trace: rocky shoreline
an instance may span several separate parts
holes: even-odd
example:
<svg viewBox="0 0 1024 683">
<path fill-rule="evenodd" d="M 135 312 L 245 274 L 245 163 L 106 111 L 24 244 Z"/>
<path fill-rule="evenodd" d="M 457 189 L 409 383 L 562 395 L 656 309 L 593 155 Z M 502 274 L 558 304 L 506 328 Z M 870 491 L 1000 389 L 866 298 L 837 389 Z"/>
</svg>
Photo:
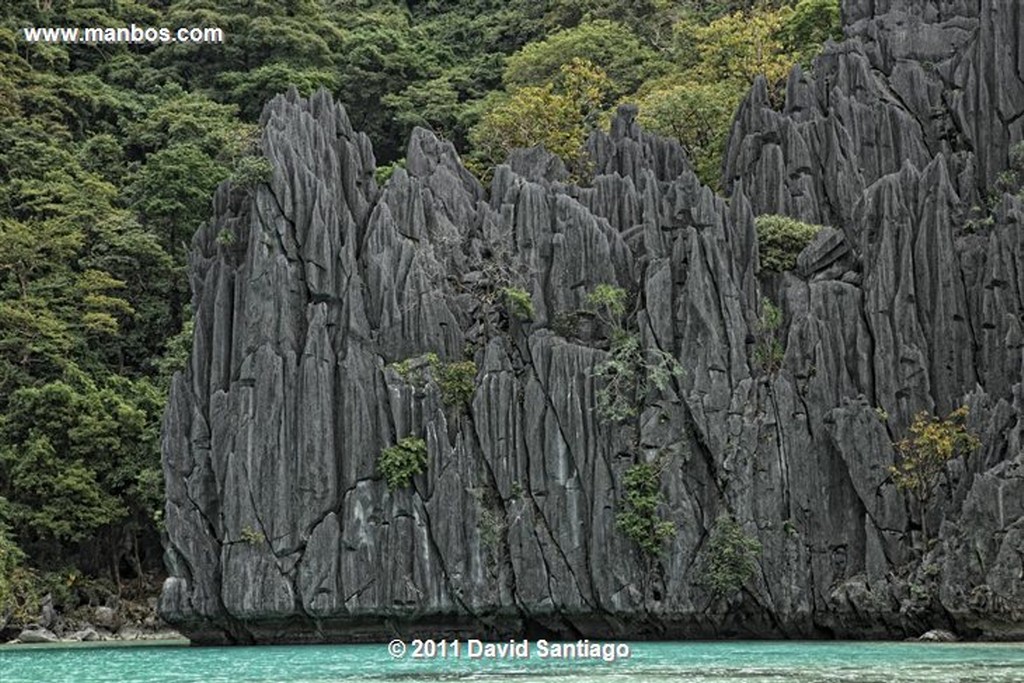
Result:
<svg viewBox="0 0 1024 683">
<path fill-rule="evenodd" d="M 142 628 L 136 625 L 126 625 L 115 631 L 111 631 L 105 628 L 88 625 L 72 632 L 66 631 L 59 634 L 36 624 L 23 629 L 17 637 L 0 645 L 37 645 L 110 642 L 121 643 L 144 641 L 161 642 L 175 641 L 190 642 L 188 638 L 181 633 L 165 625 Z M 905 642 L 944 643 L 964 642 L 959 636 L 947 630 L 941 629 L 932 629 L 916 637 L 905 638 Z M 285 638 L 282 642 L 297 642 Z M 306 644 L 321 644 L 314 640 Z M 364 642 L 378 642 L 371 639 Z M 338 643 L 351 642 L 346 640 Z"/>
<path fill-rule="evenodd" d="M 25 628 L 18 637 L 4 644 L 9 645 L 52 644 L 67 644 L 83 642 L 103 642 L 110 641 L 117 642 L 140 641 L 188 641 L 186 637 L 180 633 L 170 628 L 158 631 L 146 632 L 135 629 L 128 629 L 114 633 L 101 629 L 96 629 L 87 627 L 65 636 L 59 636 L 48 629 L 40 628 Z"/>
<path fill-rule="evenodd" d="M 0 622 L 0 644 L 55 644 L 64 643 L 186 640 L 185 636 L 164 622 L 156 612 L 156 598 L 149 598 L 144 601 L 123 601 L 118 609 L 108 606 L 85 606 L 63 613 L 56 611 L 49 600 L 44 599 L 40 614 L 31 623 L 17 624 Z"/>
</svg>

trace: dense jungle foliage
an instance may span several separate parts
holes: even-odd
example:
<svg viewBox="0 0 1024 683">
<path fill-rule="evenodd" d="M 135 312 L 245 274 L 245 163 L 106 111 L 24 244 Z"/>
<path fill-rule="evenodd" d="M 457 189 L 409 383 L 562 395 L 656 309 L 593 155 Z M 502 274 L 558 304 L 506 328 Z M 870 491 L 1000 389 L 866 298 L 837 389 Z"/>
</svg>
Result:
<svg viewBox="0 0 1024 683">
<path fill-rule="evenodd" d="M 838 0 L 408 0 L 5 0 L 0 32 L 0 612 L 30 611 L 44 591 L 74 602 L 74 586 L 102 580 L 114 591 L 126 580 L 160 568 L 161 479 L 158 428 L 170 376 L 187 360 L 191 332 L 186 264 L 190 235 L 209 212 L 212 191 L 223 180 L 244 181 L 254 169 L 260 107 L 274 94 L 294 84 L 304 95 L 324 86 L 347 105 L 353 124 L 371 136 L 380 165 L 401 162 L 411 128 L 422 125 L 451 140 L 480 176 L 514 147 L 542 144 L 559 155 L 578 178 L 586 175 L 583 142 L 621 101 L 637 102 L 644 127 L 682 140 L 704 182 L 718 186 L 722 151 L 736 107 L 754 79 L 763 73 L 777 93 L 793 63 L 808 64 L 825 39 L 839 37 Z M 224 44 L 28 44 L 21 29 L 34 26 L 126 26 L 218 26 L 227 34 Z"/>
</svg>

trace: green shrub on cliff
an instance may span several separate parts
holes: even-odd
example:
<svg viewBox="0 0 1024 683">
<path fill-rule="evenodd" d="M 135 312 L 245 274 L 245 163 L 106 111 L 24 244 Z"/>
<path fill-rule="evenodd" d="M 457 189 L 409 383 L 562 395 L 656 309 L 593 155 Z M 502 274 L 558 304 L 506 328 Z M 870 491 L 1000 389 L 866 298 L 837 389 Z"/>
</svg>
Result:
<svg viewBox="0 0 1024 683">
<path fill-rule="evenodd" d="M 587 310 L 609 333 L 609 346 L 606 356 L 594 366 L 591 376 L 603 380 L 596 393 L 598 414 L 602 417 L 615 423 L 636 416 L 639 403 L 652 388 L 660 391 L 666 389 L 672 378 L 682 375 L 682 366 L 673 355 L 653 346 L 644 349 L 638 336 L 627 328 L 628 294 L 623 288 L 607 284 L 598 284 L 587 296 Z"/>
<path fill-rule="evenodd" d="M 682 367 L 678 360 L 670 354 L 657 348 L 641 348 L 639 338 L 634 334 L 620 333 L 615 335 L 607 355 L 594 366 L 592 376 L 604 380 L 596 394 L 598 413 L 607 420 L 618 422 L 635 416 L 638 410 L 637 403 L 651 389 L 663 390 L 667 388 L 671 379 L 682 375 Z"/>
<path fill-rule="evenodd" d="M 660 492 L 660 481 L 661 467 L 656 463 L 636 463 L 628 469 L 623 478 L 623 488 L 622 507 L 616 517 L 616 523 L 620 530 L 640 547 L 645 554 L 658 555 L 666 542 L 676 534 L 676 524 L 670 520 L 664 520 L 659 516 L 658 508 L 665 502 Z"/>
<path fill-rule="evenodd" d="M 1009 168 L 998 176 L 996 180 L 996 192 L 1017 193 L 1019 198 L 1024 199 L 1024 140 L 1012 146 L 1009 151 Z"/>
<path fill-rule="evenodd" d="M 628 293 L 620 287 L 603 283 L 597 285 L 587 296 L 587 309 L 604 324 L 613 330 L 621 330 L 624 325 L 624 320 L 627 310 Z"/>
<path fill-rule="evenodd" d="M 521 320 L 532 320 L 535 314 L 534 308 L 530 294 L 524 289 L 517 287 L 503 287 L 500 291 L 503 297 L 505 305 L 511 315 Z"/>
<path fill-rule="evenodd" d="M 240 531 L 240 540 L 243 542 L 253 546 L 258 546 L 263 544 L 266 539 L 263 532 L 254 528 L 254 527 L 247 525 Z"/>
<path fill-rule="evenodd" d="M 716 596 L 726 597 L 741 589 L 757 569 L 756 559 L 763 547 L 757 540 L 746 535 L 740 525 L 727 513 L 717 519 L 709 541 L 707 563 L 704 576 L 704 583 Z"/>
<path fill-rule="evenodd" d="M 756 217 L 755 222 L 759 245 L 762 271 L 781 272 L 792 270 L 796 265 L 798 255 L 813 239 L 823 226 L 805 223 L 782 215 L 763 215 Z"/>
<path fill-rule="evenodd" d="M 756 365 L 764 372 L 770 375 L 780 371 L 784 360 L 785 352 L 781 337 L 782 312 L 768 297 L 761 297 L 761 312 L 756 327 L 756 341 L 753 352 L 753 359 Z"/>
<path fill-rule="evenodd" d="M 445 404 L 456 408 L 468 405 L 472 398 L 475 388 L 477 369 L 475 362 L 469 360 L 444 363 L 438 363 L 432 367 Z"/>
<path fill-rule="evenodd" d="M 245 156 L 238 160 L 230 177 L 231 181 L 237 186 L 245 188 L 251 191 L 261 184 L 269 182 L 273 173 L 273 168 L 269 160 L 260 156 Z"/>
<path fill-rule="evenodd" d="M 422 472 L 427 462 L 427 446 L 425 441 L 418 437 L 405 437 L 395 445 L 384 449 L 378 457 L 378 468 L 385 478 L 389 489 L 393 491 L 408 486 L 412 477 Z"/>
<path fill-rule="evenodd" d="M 603 418 L 614 422 L 618 422 L 636 415 L 636 397 L 638 378 L 642 356 L 638 338 L 634 335 L 620 334 L 616 338 L 606 357 L 595 365 L 592 376 L 604 380 L 596 395 L 598 412 Z"/>
<path fill-rule="evenodd" d="M 463 361 L 443 362 L 436 353 L 431 352 L 421 356 L 408 358 L 390 365 L 408 384 L 421 388 L 425 386 L 428 380 L 432 377 L 440 390 L 443 402 L 449 407 L 458 408 L 469 404 L 475 390 L 475 381 L 478 370 L 475 362 L 471 360 Z"/>
</svg>

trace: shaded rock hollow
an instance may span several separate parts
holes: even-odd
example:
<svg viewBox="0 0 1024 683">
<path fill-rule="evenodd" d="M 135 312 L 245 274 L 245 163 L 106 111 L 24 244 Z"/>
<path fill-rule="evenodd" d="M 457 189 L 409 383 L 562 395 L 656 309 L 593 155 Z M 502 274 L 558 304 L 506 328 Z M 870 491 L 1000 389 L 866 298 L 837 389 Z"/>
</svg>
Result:
<svg viewBox="0 0 1024 683">
<path fill-rule="evenodd" d="M 828 45 L 809 74 L 795 68 L 778 108 L 758 82 L 738 112 L 725 159 L 726 200 L 699 183 L 678 144 L 640 131 L 628 107 L 588 144 L 595 172 L 584 188 L 562 182 L 559 167 L 540 151 L 513 155 L 485 189 L 461 164 L 451 145 L 420 129 L 410 139 L 406 166 L 378 187 L 372 146 L 327 94 L 277 96 L 264 110 L 262 149 L 274 168 L 271 179 L 253 188 L 219 188 L 212 218 L 194 237 L 191 268 L 196 331 L 190 366 L 174 379 L 163 435 L 169 570 L 160 605 L 162 617 L 198 642 L 293 642 L 443 635 L 671 638 L 720 636 L 897 637 L 943 627 L 968 636 L 1004 638 L 1024 636 L 1024 202 L 1009 195 L 992 199 L 992 221 L 968 230 L 968 208 L 986 201 L 1011 144 L 1024 138 L 1024 50 L 1021 9 L 1015 2 L 848 1 L 844 5 L 846 41 Z M 594 368 L 607 355 L 606 329 L 580 312 L 598 284 L 612 284 L 632 292 L 633 327 L 643 346 L 674 355 L 685 370 L 664 389 L 647 391 L 636 417 L 619 424 L 600 417 Z M 977 454 L 952 462 L 924 519 L 889 480 L 894 448 L 918 411 L 943 414 L 965 403 L 982 445 Z M 661 514 L 678 528 L 656 561 L 648 558 L 616 526 L 625 472 L 634 462 L 663 461 Z M 714 521 L 727 512 L 763 547 L 742 591 L 716 598 L 703 580 Z M 777 212 L 830 226 L 802 254 L 793 273 L 761 273 L 754 215 Z M 393 364 L 432 353 L 444 361 L 474 359 L 477 371 L 467 406 L 452 405 L 429 370 L 401 373 Z M 381 450 L 412 434 L 427 442 L 428 466 L 407 488 L 389 492 L 376 463 Z M 783 310 L 784 355 L 778 372 L 765 372 L 754 357 L 760 301 L 767 295 Z M 505 282 L 524 288 L 534 303 L 531 321 L 507 315 L 495 290 Z M 922 522 L 933 533 L 928 552 L 921 552 Z"/>
</svg>

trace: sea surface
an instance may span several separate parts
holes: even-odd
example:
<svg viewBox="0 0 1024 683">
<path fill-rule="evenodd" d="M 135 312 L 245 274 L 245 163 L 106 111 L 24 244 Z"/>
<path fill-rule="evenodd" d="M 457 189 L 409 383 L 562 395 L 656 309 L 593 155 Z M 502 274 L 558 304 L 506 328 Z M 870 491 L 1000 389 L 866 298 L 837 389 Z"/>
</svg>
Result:
<svg viewBox="0 0 1024 683">
<path fill-rule="evenodd" d="M 631 655 L 610 661 L 542 658 L 533 642 L 527 656 L 505 656 L 482 659 L 469 658 L 463 642 L 458 658 L 449 650 L 449 657 L 413 658 L 409 649 L 400 657 L 391 656 L 388 645 L 197 647 L 163 645 L 0 646 L 0 683 L 154 683 L 316 683 L 473 681 L 638 683 L 663 681 L 725 683 L 751 682 L 948 683 L 1024 683 L 1024 644 L 962 644 L 862 642 L 667 642 L 663 643 L 627 643 Z"/>
</svg>

